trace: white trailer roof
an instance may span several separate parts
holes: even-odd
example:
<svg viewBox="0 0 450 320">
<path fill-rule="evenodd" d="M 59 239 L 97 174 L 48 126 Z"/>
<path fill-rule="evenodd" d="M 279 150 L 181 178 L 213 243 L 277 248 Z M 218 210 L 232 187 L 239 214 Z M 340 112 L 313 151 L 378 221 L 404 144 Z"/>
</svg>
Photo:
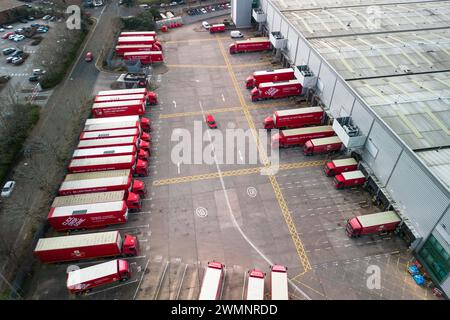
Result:
<svg viewBox="0 0 450 320">
<path fill-rule="evenodd" d="M 78 148 L 89 147 L 101 146 L 106 145 L 123 144 L 127 143 L 131 144 L 135 144 L 136 142 L 137 136 L 129 136 L 127 137 L 108 138 L 96 139 L 80 140 L 78 146 Z"/>
<path fill-rule="evenodd" d="M 134 156 L 132 155 L 124 155 L 126 156 L 104 157 L 93 158 L 79 159 L 72 159 L 69 166 L 72 167 L 88 166 L 95 165 L 110 164 L 127 163 L 131 163 L 133 160 Z"/>
<path fill-rule="evenodd" d="M 312 126 L 314 127 L 309 127 L 293 129 L 282 130 L 281 132 L 282 132 L 284 136 L 290 136 L 302 134 L 314 133 L 321 132 L 325 131 L 325 132 L 329 131 L 333 131 L 333 130 L 332 126 Z"/>
<path fill-rule="evenodd" d="M 133 31 L 129 32 L 121 32 L 120 35 L 128 36 L 129 35 L 135 35 L 139 34 L 152 35 L 152 36 L 157 34 L 156 33 L 155 31 Z"/>
<path fill-rule="evenodd" d="M 247 296 L 246 300 L 264 300 L 264 278 L 253 277 L 249 277 L 248 280 L 247 292 Z"/>
<path fill-rule="evenodd" d="M 255 76 L 271 74 L 277 74 L 290 72 L 294 73 L 294 70 L 291 68 L 283 68 L 285 69 L 268 70 L 256 71 L 252 74 Z"/>
<path fill-rule="evenodd" d="M 337 136 L 331 136 L 333 137 L 329 137 L 312 139 L 311 140 L 314 146 L 326 145 L 329 144 L 340 143 L 342 142 L 340 138 Z"/>
<path fill-rule="evenodd" d="M 269 82 L 261 83 L 259 86 L 259 88 L 271 87 L 273 86 L 278 87 L 276 86 L 281 86 L 289 84 L 301 84 L 299 80 L 294 79 L 294 80 L 285 81 L 279 82 Z"/>
<path fill-rule="evenodd" d="M 143 93 L 147 93 L 147 89 L 145 88 L 135 88 L 133 89 L 125 89 L 113 90 L 109 90 L 99 91 L 97 94 L 97 96 L 113 95 L 130 94 Z"/>
<path fill-rule="evenodd" d="M 155 40 L 153 36 L 128 36 L 126 37 L 120 37 L 118 38 L 118 42 L 126 42 L 143 41 L 153 41 Z"/>
<path fill-rule="evenodd" d="M 81 173 L 71 174 L 67 174 L 64 181 L 76 181 L 80 180 L 99 179 L 105 178 L 120 177 L 124 177 L 128 178 L 131 174 L 130 169 L 122 169 L 120 170 L 113 170 L 105 171 L 91 172 Z"/>
<path fill-rule="evenodd" d="M 76 215 L 93 214 L 103 212 L 108 212 L 119 211 L 123 209 L 124 203 L 123 201 L 113 201 L 115 202 L 98 203 L 77 205 L 73 206 L 57 207 L 53 209 L 52 217 L 60 217 Z"/>
<path fill-rule="evenodd" d="M 199 300 L 215 300 L 216 298 L 217 292 L 220 285 L 221 279 L 221 275 L 223 271 L 223 269 L 210 268 L 208 267 L 207 266 L 205 275 L 203 281 L 199 297 Z"/>
<path fill-rule="evenodd" d="M 332 161 L 336 167 L 346 166 L 351 165 L 356 165 L 357 163 L 357 161 L 353 158 L 348 158 L 344 159 L 337 159 Z"/>
<path fill-rule="evenodd" d="M 111 231 L 107 232 L 103 232 L 76 235 L 64 236 L 46 238 L 40 238 L 35 249 L 35 252 L 52 250 L 59 249 L 76 248 L 85 247 L 115 243 L 120 235 L 118 231 Z"/>
<path fill-rule="evenodd" d="M 124 101 L 116 101 L 108 102 L 94 103 L 92 107 L 94 109 L 98 108 L 111 107 L 116 107 L 131 106 L 136 105 L 143 104 L 143 101 L 141 100 L 128 100 Z"/>
<path fill-rule="evenodd" d="M 132 128 L 128 129 L 112 130 L 97 131 L 93 131 L 83 132 L 83 139 L 84 139 L 94 138 L 92 139 L 110 137 L 127 136 L 136 136 L 139 134 L 139 130 L 136 128 Z"/>
<path fill-rule="evenodd" d="M 396 222 L 400 222 L 401 220 L 397 214 L 393 211 L 385 211 L 387 212 L 382 212 L 378 213 L 359 216 L 358 219 L 362 226 L 365 227 L 384 224 Z"/>
<path fill-rule="evenodd" d="M 106 202 L 119 201 L 124 200 L 126 192 L 124 189 L 119 191 L 103 192 L 81 194 L 75 195 L 63 196 L 59 196 L 55 198 L 51 206 L 52 207 L 57 207 L 70 206 L 84 204 L 99 203 Z"/>
<path fill-rule="evenodd" d="M 120 48 L 151 48 L 154 46 L 151 44 L 123 44 L 121 45 L 116 45 L 115 49 Z"/>
<path fill-rule="evenodd" d="M 120 176 L 118 177 L 101 178 L 95 179 L 77 180 L 69 181 L 65 181 L 61 184 L 60 191 L 69 190 L 80 189 L 97 188 L 110 186 L 127 185 L 129 178 L 128 176 Z"/>
<path fill-rule="evenodd" d="M 126 100 L 140 100 L 145 99 L 145 94 L 143 93 L 137 93 L 139 94 L 119 95 L 112 95 L 106 96 L 104 95 L 96 97 L 95 100 L 97 102 L 119 101 Z"/>
<path fill-rule="evenodd" d="M 114 146 L 101 148 L 97 148 L 77 149 L 75 150 L 72 157 L 74 158 L 79 157 L 107 155 L 111 155 L 123 153 L 133 154 L 137 151 L 134 145 L 128 145 L 126 146 Z"/>
<path fill-rule="evenodd" d="M 271 274 L 271 299 L 274 300 L 288 300 L 288 285 L 287 272 L 278 272 L 272 271 Z"/>
<path fill-rule="evenodd" d="M 310 113 L 317 112 L 323 112 L 323 109 L 320 107 L 307 107 L 305 108 L 301 108 L 282 110 L 277 110 L 276 113 L 279 116 L 288 116 L 293 115 Z"/>
<path fill-rule="evenodd" d="M 269 41 L 269 38 L 265 37 L 258 37 L 254 38 L 250 38 L 246 40 L 244 40 L 236 41 L 237 44 L 241 44 L 257 42 L 262 42 Z"/>
<path fill-rule="evenodd" d="M 133 52 L 126 52 L 125 51 L 124 56 L 135 55 L 160 55 L 163 53 L 160 51 L 137 51 Z"/>
<path fill-rule="evenodd" d="M 357 170 L 353 171 L 343 172 L 342 175 L 346 180 L 353 179 L 363 178 L 365 177 L 363 173 L 359 170 Z"/>
<path fill-rule="evenodd" d="M 140 119 L 138 115 L 132 115 L 130 116 L 109 117 L 101 118 L 95 118 L 87 119 L 85 123 L 85 126 L 96 125 L 106 124 L 115 123 L 120 122 L 118 123 L 127 122 L 135 122 L 140 121 Z"/>
<path fill-rule="evenodd" d="M 139 128 L 139 122 L 137 121 L 126 121 L 122 122 L 113 122 L 96 124 L 86 125 L 85 126 L 83 131 L 87 132 L 90 131 L 112 130 L 116 130 L 122 128 L 130 128 L 134 127 Z"/>
<path fill-rule="evenodd" d="M 97 279 L 109 275 L 118 273 L 118 259 L 85 268 L 69 272 L 68 274 L 67 285 L 69 287 L 89 281 Z"/>
</svg>

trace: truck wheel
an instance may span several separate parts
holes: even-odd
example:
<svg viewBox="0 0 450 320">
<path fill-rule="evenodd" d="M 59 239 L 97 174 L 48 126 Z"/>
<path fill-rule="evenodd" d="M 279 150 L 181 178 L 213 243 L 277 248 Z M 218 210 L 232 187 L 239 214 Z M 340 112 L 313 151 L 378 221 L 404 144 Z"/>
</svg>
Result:
<svg viewBox="0 0 450 320">
<path fill-rule="evenodd" d="M 122 282 L 128 281 L 128 277 L 125 277 L 121 279 L 121 283 Z"/>
</svg>

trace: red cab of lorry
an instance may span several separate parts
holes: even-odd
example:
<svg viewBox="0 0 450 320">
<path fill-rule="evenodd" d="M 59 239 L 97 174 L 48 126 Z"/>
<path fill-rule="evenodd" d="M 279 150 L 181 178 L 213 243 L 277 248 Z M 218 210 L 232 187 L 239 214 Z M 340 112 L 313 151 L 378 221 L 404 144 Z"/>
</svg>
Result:
<svg viewBox="0 0 450 320">
<path fill-rule="evenodd" d="M 41 262 L 48 263 L 55 263 L 105 257 L 124 256 L 135 256 L 139 255 L 139 242 L 137 237 L 127 234 L 122 237 L 118 230 L 105 232 L 84 234 L 45 238 L 39 239 L 34 252 Z"/>
<path fill-rule="evenodd" d="M 363 173 L 359 170 L 354 170 L 356 171 L 351 171 L 340 173 L 342 174 L 337 174 L 334 178 L 334 186 L 338 189 L 362 185 L 366 182 L 366 178 Z"/>
<path fill-rule="evenodd" d="M 150 119 L 144 117 L 140 117 L 136 115 L 132 116 L 123 116 L 115 117 L 99 118 L 95 118 L 87 119 L 85 123 L 85 129 L 82 131 L 96 131 L 97 129 L 89 130 L 90 126 L 101 126 L 99 125 L 108 126 L 112 126 L 112 125 L 125 123 L 130 124 L 134 127 L 133 123 L 139 122 L 141 129 L 147 132 L 151 130 L 151 123 Z M 109 127 L 105 128 L 99 128 L 102 130 L 109 129 Z"/>
<path fill-rule="evenodd" d="M 305 155 L 321 154 L 335 151 L 339 151 L 342 147 L 342 142 L 338 136 L 331 136 L 333 137 L 320 138 L 308 140 L 303 147 L 303 151 Z"/>
<path fill-rule="evenodd" d="M 216 33 L 225 32 L 225 25 L 223 24 L 215 24 L 211 25 L 209 29 L 210 33 Z"/>
<path fill-rule="evenodd" d="M 128 169 L 132 170 L 134 175 L 143 176 L 148 176 L 148 162 L 146 161 L 137 159 L 134 155 L 129 155 L 127 156 L 103 157 L 83 159 L 72 159 L 68 167 L 68 171 L 71 173 L 78 173 L 100 171 L 115 170 Z"/>
<path fill-rule="evenodd" d="M 68 272 L 66 286 L 70 293 L 77 294 L 88 291 L 96 287 L 120 281 L 126 281 L 131 278 L 131 272 L 130 267 L 127 261 L 122 259 L 119 259 L 107 262 L 84 268 Z"/>
<path fill-rule="evenodd" d="M 84 140 L 79 141 L 77 148 L 79 149 L 92 148 L 99 148 L 115 146 L 122 146 L 133 145 L 140 149 L 144 150 L 149 152 L 150 148 L 150 142 L 145 141 L 136 136 L 129 136 L 127 137 L 111 138 Z"/>
<path fill-rule="evenodd" d="M 136 179 L 133 180 L 131 170 L 112 170 L 110 171 L 104 171 L 70 174 L 66 175 L 65 179 L 61 185 L 58 192 L 61 196 L 70 195 L 76 195 L 81 194 L 125 190 L 143 196 L 146 194 L 146 186 L 144 182 Z"/>
<path fill-rule="evenodd" d="M 335 133 L 332 126 L 316 126 L 312 127 L 282 130 L 278 134 L 273 135 L 272 140 L 272 147 L 286 147 L 305 144 L 307 140 L 318 138 L 329 137 L 334 135 Z"/>
<path fill-rule="evenodd" d="M 376 234 L 384 232 L 389 232 L 394 231 L 401 222 L 400 217 L 393 211 L 388 211 L 360 216 L 352 218 L 347 221 L 346 230 L 346 234 L 350 237 L 358 237 L 364 235 Z"/>
<path fill-rule="evenodd" d="M 139 60 L 141 64 L 145 65 L 157 62 L 162 62 L 163 60 L 163 55 L 161 51 L 140 51 L 136 52 L 128 52 L 124 53 L 123 58 L 124 56 L 124 60 Z"/>
<path fill-rule="evenodd" d="M 97 228 L 117 224 L 122 224 L 126 222 L 128 218 L 128 209 L 125 201 L 114 201 L 116 202 L 97 203 L 51 208 L 47 218 L 50 225 L 57 231 L 85 229 Z"/>
<path fill-rule="evenodd" d="M 253 88 L 251 91 L 251 98 L 253 102 L 265 99 L 282 98 L 293 96 L 300 95 L 302 91 L 302 86 L 298 80 L 288 80 L 290 81 L 278 82 L 274 82 L 262 83 L 257 87 Z"/>
<path fill-rule="evenodd" d="M 344 159 L 337 159 L 330 161 L 325 164 L 324 171 L 327 176 L 334 176 L 341 173 L 349 171 L 353 171 L 357 170 L 358 163 L 357 162 L 354 158 L 348 158 Z"/>
<path fill-rule="evenodd" d="M 308 108 L 303 108 L 283 110 L 275 111 L 273 115 L 264 119 L 264 129 L 270 130 L 275 128 L 280 129 L 299 128 L 308 125 L 320 125 L 322 121 L 324 116 L 324 110 L 320 107 L 306 107 Z"/>
<path fill-rule="evenodd" d="M 283 69 L 270 70 L 260 71 L 256 71 L 250 76 L 246 80 L 246 89 L 250 89 L 254 87 L 258 87 L 262 83 L 271 82 L 286 81 L 295 79 L 294 70 L 291 68 L 287 68 Z"/>
<path fill-rule="evenodd" d="M 251 39 L 237 41 L 232 44 L 230 44 L 229 49 L 230 54 L 240 53 L 247 52 L 256 52 L 260 51 L 271 50 L 272 48 L 269 38 L 265 37 L 258 37 L 254 38 L 249 38 Z"/>
<path fill-rule="evenodd" d="M 92 107 L 92 113 L 95 118 L 112 117 L 122 116 L 137 115 L 143 115 L 145 112 L 145 102 L 141 100 L 130 100 L 126 101 L 119 101 L 99 103 L 94 103 Z"/>
</svg>

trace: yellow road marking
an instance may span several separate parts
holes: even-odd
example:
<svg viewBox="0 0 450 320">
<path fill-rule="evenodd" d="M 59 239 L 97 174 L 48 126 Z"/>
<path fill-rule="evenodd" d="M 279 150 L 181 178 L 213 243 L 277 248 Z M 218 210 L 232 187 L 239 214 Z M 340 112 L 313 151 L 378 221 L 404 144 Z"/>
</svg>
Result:
<svg viewBox="0 0 450 320">
<path fill-rule="evenodd" d="M 290 280 L 294 281 L 299 284 L 307 288 L 320 295 L 324 297 L 325 297 L 327 296 L 322 293 L 307 285 L 296 279 L 294 279 L 298 277 L 297 276 L 293 278 Z"/>
<path fill-rule="evenodd" d="M 198 42 L 211 41 L 216 41 L 217 38 L 220 39 L 228 39 L 228 37 L 218 37 L 216 38 L 200 38 L 196 39 L 180 40 L 174 40 L 166 41 L 163 43 L 167 44 L 182 43 Z"/>
<path fill-rule="evenodd" d="M 209 65 L 189 64 L 167 64 L 166 66 L 170 68 L 186 68 L 207 69 L 218 69 L 216 68 L 223 69 L 227 69 L 227 65 Z M 263 62 L 248 64 L 236 64 L 232 66 L 235 68 L 244 68 L 248 67 L 265 66 L 269 66 L 270 62 L 266 61 L 267 62 Z"/>
<path fill-rule="evenodd" d="M 274 175 L 267 175 L 271 184 L 288 228 L 300 261 L 305 271 L 311 270 L 311 266 L 302 242 L 299 236 L 293 219 L 276 178 Z M 217 39 L 218 44 L 223 57 L 228 68 L 228 72 L 231 78 L 247 121 L 255 140 L 260 156 L 265 168 L 270 169 L 270 164 L 269 160 L 264 152 L 258 135 L 251 115 L 246 104 L 239 86 L 232 66 L 224 49 L 222 42 Z"/>
</svg>

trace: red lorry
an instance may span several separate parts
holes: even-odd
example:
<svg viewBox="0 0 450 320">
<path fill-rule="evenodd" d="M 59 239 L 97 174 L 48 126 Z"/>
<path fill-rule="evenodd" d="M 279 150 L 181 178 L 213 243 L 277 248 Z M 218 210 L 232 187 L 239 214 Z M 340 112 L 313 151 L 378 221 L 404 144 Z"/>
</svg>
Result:
<svg viewBox="0 0 450 320">
<path fill-rule="evenodd" d="M 119 37 L 117 43 L 117 45 L 153 45 L 156 41 L 154 37 L 150 36 L 129 36 L 125 37 Z"/>
<path fill-rule="evenodd" d="M 111 138 L 127 137 L 132 136 L 136 136 L 143 140 L 148 142 L 151 138 L 150 134 L 145 132 L 141 132 L 140 128 L 131 128 L 129 129 L 112 130 L 94 131 L 82 132 L 79 137 L 80 141 L 85 140 L 91 140 Z"/>
<path fill-rule="evenodd" d="M 76 149 L 73 154 L 72 159 L 78 159 L 93 158 L 109 156 L 117 156 L 136 155 L 139 159 L 147 161 L 149 160 L 149 153 L 142 149 L 136 149 L 136 147 L 132 145 L 127 146 L 116 146 L 101 148 L 96 148 Z"/>
<path fill-rule="evenodd" d="M 214 262 L 209 262 L 206 269 L 201 287 L 199 296 L 198 300 L 219 300 L 220 298 L 224 274 L 224 267 L 226 266 L 219 262 L 213 261 Z"/>
<path fill-rule="evenodd" d="M 72 159 L 68 167 L 68 171 L 71 173 L 78 173 L 98 171 L 116 170 L 125 169 L 131 169 L 134 175 L 143 176 L 148 176 L 148 162 L 146 161 L 137 159 L 135 155 L 129 155 L 127 156 L 103 157 L 83 159 Z"/>
<path fill-rule="evenodd" d="M 355 171 L 342 172 L 341 174 L 337 174 L 334 178 L 334 186 L 338 189 L 346 187 L 358 186 L 364 184 L 366 180 L 366 178 L 363 173 L 359 170 L 355 170 Z"/>
<path fill-rule="evenodd" d="M 280 129 L 299 128 L 308 125 L 317 125 L 321 124 L 324 116 L 324 110 L 320 107 L 306 107 L 308 108 L 303 108 L 283 110 L 275 111 L 273 115 L 264 119 L 264 129 L 270 130 L 275 128 Z"/>
<path fill-rule="evenodd" d="M 325 174 L 328 176 L 333 176 L 344 172 L 357 170 L 358 163 L 357 162 L 354 158 L 347 158 L 345 159 L 338 159 L 332 160 L 326 163 L 324 169 Z"/>
<path fill-rule="evenodd" d="M 145 101 L 147 99 L 146 98 L 145 94 L 141 93 L 141 94 L 120 95 L 98 96 L 98 94 L 94 99 L 94 103 L 112 102 L 117 101 L 122 101 L 137 100 L 141 100 Z"/>
<path fill-rule="evenodd" d="M 394 231 L 401 222 L 400 218 L 395 211 L 388 211 L 360 216 L 352 218 L 347 221 L 346 230 L 346 234 L 350 237 L 358 237 L 363 235 L 367 235 Z"/>
<path fill-rule="evenodd" d="M 156 40 L 157 36 L 157 35 L 155 31 L 133 31 L 129 32 L 121 32 L 119 36 L 119 37 L 123 37 L 144 36 L 151 36 L 155 38 Z"/>
<path fill-rule="evenodd" d="M 125 256 L 137 256 L 139 253 L 139 242 L 137 237 L 127 234 L 123 236 L 117 231 L 109 231 L 105 232 L 84 234 L 45 238 L 39 239 L 34 252 L 41 262 L 48 263 L 55 263 L 104 257 Z"/>
<path fill-rule="evenodd" d="M 112 170 L 110 171 L 103 171 L 72 174 L 66 175 L 65 179 L 61 185 L 58 192 L 61 196 L 100 192 L 125 190 L 143 196 L 146 194 L 146 187 L 144 182 L 136 179 L 133 180 L 131 170 Z"/>
<path fill-rule="evenodd" d="M 211 25 L 209 29 L 210 33 L 216 33 L 225 32 L 225 25 L 223 24 L 215 24 Z"/>
<path fill-rule="evenodd" d="M 157 98 L 155 93 L 151 91 L 149 91 L 145 88 L 136 88 L 132 89 L 125 89 L 111 90 L 99 91 L 95 97 L 106 96 L 129 95 L 136 94 L 145 94 L 147 99 L 147 103 L 151 105 L 153 104 L 157 104 Z"/>
<path fill-rule="evenodd" d="M 121 191 L 100 192 L 88 193 L 72 195 L 63 196 L 59 196 L 55 198 L 51 206 L 52 207 L 58 207 L 78 205 L 96 203 L 108 202 L 121 201 L 125 201 L 129 210 L 137 211 L 141 209 L 142 203 L 140 195 L 134 193 L 127 190 L 119 190 Z"/>
<path fill-rule="evenodd" d="M 331 152 L 335 151 L 339 151 L 342 147 L 342 142 L 338 136 L 333 136 L 331 137 L 319 138 L 308 140 L 303 147 L 303 151 L 305 155 L 311 155 Z"/>
<path fill-rule="evenodd" d="M 131 270 L 127 261 L 122 259 L 118 259 L 81 269 L 68 272 L 66 286 L 70 293 L 77 294 L 88 291 L 96 287 L 120 281 L 126 281 L 131 278 Z"/>
<path fill-rule="evenodd" d="M 151 45 L 141 45 L 137 44 L 139 45 L 119 45 L 115 46 L 115 54 L 118 56 L 123 56 L 124 54 L 125 53 L 130 52 L 147 51 L 151 51 L 155 50 L 156 51 L 160 51 L 158 47 L 153 44 Z"/>
<path fill-rule="evenodd" d="M 257 87 L 253 88 L 251 91 L 251 98 L 253 102 L 265 99 L 278 98 L 283 98 L 293 96 L 300 95 L 302 91 L 302 86 L 299 80 L 288 80 L 290 81 L 276 82 L 272 82 L 262 83 Z"/>
<path fill-rule="evenodd" d="M 146 141 L 141 140 L 136 136 L 128 136 L 130 137 L 110 138 L 99 139 L 89 140 L 83 140 L 79 141 L 77 148 L 79 149 L 90 148 L 95 148 L 115 146 L 120 146 L 133 145 L 140 149 L 147 151 L 149 151 L 150 147 L 150 143 Z"/>
<path fill-rule="evenodd" d="M 285 147 L 297 145 L 303 145 L 307 141 L 311 139 L 317 138 L 328 137 L 335 135 L 335 133 L 332 126 L 316 126 L 312 127 L 282 130 L 278 134 L 273 135 L 272 140 L 272 147 L 280 146 L 281 147 Z"/>
<path fill-rule="evenodd" d="M 85 125 L 83 132 L 95 132 L 109 130 L 115 130 L 134 129 L 138 129 L 140 132 L 142 129 L 139 121 L 120 121 L 122 122 L 117 122 L 98 124 Z M 100 118 L 103 119 L 108 119 L 106 118 Z"/>
<path fill-rule="evenodd" d="M 118 101 L 99 103 L 94 103 L 92 107 L 92 113 L 95 118 L 112 117 L 134 115 L 143 115 L 145 112 L 145 102 L 142 100 L 129 100 L 127 101 Z"/>
<path fill-rule="evenodd" d="M 270 70 L 260 71 L 256 71 L 250 76 L 246 80 L 246 89 L 250 89 L 254 87 L 258 87 L 262 83 L 271 82 L 286 81 L 295 79 L 294 70 L 291 68 L 287 68 L 283 69 Z"/>
<path fill-rule="evenodd" d="M 117 117 L 95 118 L 87 119 L 85 123 L 85 127 L 84 131 L 96 131 L 96 129 L 89 130 L 90 126 L 99 126 L 103 125 L 105 126 L 109 126 L 113 125 L 117 123 L 130 123 L 132 124 L 138 122 L 142 130 L 146 131 L 150 131 L 151 127 L 151 123 L 150 119 L 144 117 L 140 117 L 136 115 L 134 116 L 123 116 Z M 98 130 L 104 130 L 107 128 L 102 128 Z"/>
<path fill-rule="evenodd" d="M 52 207 L 49 212 L 47 219 L 52 228 L 58 231 L 85 229 L 97 228 L 109 225 L 125 223 L 128 218 L 128 209 L 125 201 L 113 201 L 115 202 L 97 203 L 58 207 Z"/>
<path fill-rule="evenodd" d="M 237 41 L 232 44 L 229 45 L 229 50 L 230 54 L 240 53 L 245 52 L 256 52 L 260 51 L 271 50 L 272 48 L 269 38 L 265 37 L 258 37 L 254 38 L 249 38 L 251 39 Z"/>
<path fill-rule="evenodd" d="M 157 62 L 162 62 L 163 60 L 163 56 L 161 51 L 138 51 L 134 52 L 128 52 L 124 53 L 123 58 L 124 56 L 124 60 L 139 60 L 141 64 L 145 65 Z"/>
</svg>

